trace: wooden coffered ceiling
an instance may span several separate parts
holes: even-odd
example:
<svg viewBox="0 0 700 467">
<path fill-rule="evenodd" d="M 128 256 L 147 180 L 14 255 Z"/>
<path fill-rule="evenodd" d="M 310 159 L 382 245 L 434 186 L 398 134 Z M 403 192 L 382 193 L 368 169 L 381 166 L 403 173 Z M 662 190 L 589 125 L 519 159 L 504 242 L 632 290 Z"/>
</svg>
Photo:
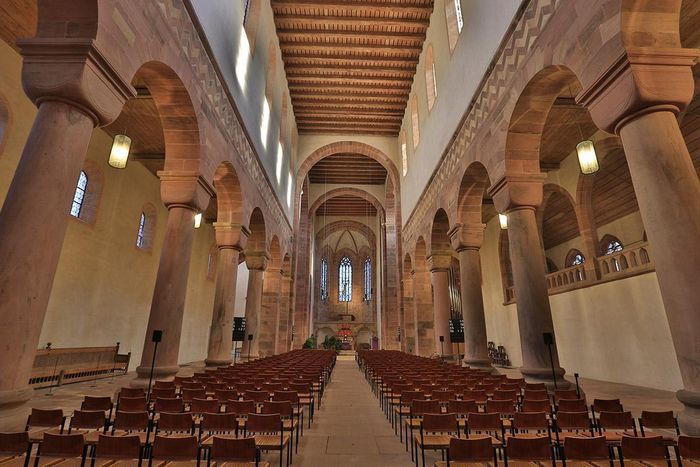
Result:
<svg viewBox="0 0 700 467">
<path fill-rule="evenodd" d="M 351 195 L 345 195 L 332 198 L 326 201 L 319 206 L 316 211 L 316 216 L 342 216 L 369 217 L 376 216 L 377 210 L 371 203 L 359 197 Z"/>
<path fill-rule="evenodd" d="M 345 153 L 340 153 L 325 158 L 315 164 L 309 172 L 309 179 L 310 183 L 328 184 L 361 184 L 382 185 L 386 182 L 387 172 L 385 168 L 378 162 L 361 154 Z"/>
<path fill-rule="evenodd" d="M 433 7 L 433 0 L 272 0 L 272 6 L 299 133 L 355 133 L 389 135 L 398 135 Z"/>
</svg>

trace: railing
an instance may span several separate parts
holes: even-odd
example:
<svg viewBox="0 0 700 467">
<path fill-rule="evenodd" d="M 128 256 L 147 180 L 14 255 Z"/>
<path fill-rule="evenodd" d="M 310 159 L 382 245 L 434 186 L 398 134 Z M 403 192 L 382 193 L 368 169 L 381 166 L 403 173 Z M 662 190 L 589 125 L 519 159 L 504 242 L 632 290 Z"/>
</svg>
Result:
<svg viewBox="0 0 700 467">
<path fill-rule="evenodd" d="M 119 345 L 108 347 L 71 348 L 61 348 L 39 349 L 36 353 L 32 373 L 29 381 L 29 385 L 36 388 L 53 386 L 126 374 L 129 366 L 130 354 L 119 354 Z"/>
<path fill-rule="evenodd" d="M 546 279 L 549 295 L 585 287 L 592 285 L 655 271 L 655 266 L 650 253 L 650 247 L 647 242 L 643 242 L 615 253 L 595 258 L 601 278 L 591 276 L 591 271 L 587 272 L 584 264 L 563 269 L 546 275 Z M 515 291 L 513 286 L 504 287 L 505 304 L 515 303 Z"/>
</svg>

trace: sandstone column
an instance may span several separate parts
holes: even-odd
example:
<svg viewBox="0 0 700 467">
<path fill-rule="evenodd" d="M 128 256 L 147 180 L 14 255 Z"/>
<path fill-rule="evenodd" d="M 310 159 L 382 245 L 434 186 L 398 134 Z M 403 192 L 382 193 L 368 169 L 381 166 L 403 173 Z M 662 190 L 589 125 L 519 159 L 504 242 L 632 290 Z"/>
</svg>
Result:
<svg viewBox="0 0 700 467">
<path fill-rule="evenodd" d="M 0 311 L 3 321 L 0 331 L 0 375 L 0 406 L 18 405 L 28 400 L 33 393 L 28 384 L 52 286 L 68 223 L 71 202 L 93 129 L 97 125 L 106 125 L 117 117 L 125 101 L 135 94 L 133 88 L 121 78 L 104 59 L 97 66 L 93 61 L 101 55 L 92 42 L 83 43 L 78 39 L 53 43 L 43 38 L 17 41 L 24 57 L 22 78 L 26 94 L 37 105 L 38 110 L 0 214 Z"/>
<path fill-rule="evenodd" d="M 242 358 L 247 358 L 250 352 L 251 359 L 259 356 L 259 331 L 258 327 L 259 323 L 262 304 L 263 286 L 263 277 L 269 261 L 269 255 L 265 252 L 246 252 L 246 262 L 249 272 L 245 311 L 246 325 L 246 339 L 243 344 L 241 352 Z M 253 340 L 249 341 L 247 336 L 253 334 Z"/>
<path fill-rule="evenodd" d="M 219 255 L 216 274 L 215 294 L 207 357 L 205 361 L 206 365 L 212 367 L 229 365 L 232 360 L 231 354 L 232 350 L 232 332 L 235 307 L 237 275 L 240 253 L 245 246 L 245 242 L 249 233 L 244 226 L 228 224 L 214 223 Z"/>
<path fill-rule="evenodd" d="M 474 368 L 493 370 L 488 353 L 487 337 L 482 290 L 482 283 L 480 259 L 480 247 L 483 241 L 484 224 L 478 224 L 468 226 L 458 225 L 449 233 L 453 246 L 458 253 L 460 266 L 460 291 L 464 324 L 465 346 L 464 364 Z"/>
<path fill-rule="evenodd" d="M 448 271 L 451 264 L 451 256 L 445 255 L 432 255 L 428 260 L 428 267 L 431 273 L 431 280 L 433 287 L 433 303 L 435 343 L 435 351 L 439 354 L 443 353 L 446 358 L 452 358 L 452 345 L 450 340 L 449 327 L 449 321 L 451 317 L 450 307 Z M 440 336 L 445 337 L 441 347 Z"/>
<path fill-rule="evenodd" d="M 509 249 L 513 275 L 520 337 L 523 359 L 523 366 L 520 371 L 528 380 L 544 382 L 553 386 L 551 365 L 548 346 L 544 344 L 543 333 L 555 334 L 545 276 L 545 257 L 539 235 L 535 213 L 542 200 L 543 174 L 520 174 L 516 176 L 506 176 L 494 184 L 491 189 L 498 212 L 506 212 L 508 219 L 508 229 Z M 569 383 L 563 380 L 565 370 L 559 366 L 556 339 L 552 349 L 552 358 L 559 388 L 568 387 Z"/>
<path fill-rule="evenodd" d="M 678 416 L 680 426 L 684 433 L 700 436 L 700 296 L 697 292 L 697 275 L 700 259 L 698 244 L 700 237 L 700 183 L 677 121 L 678 114 L 692 99 L 695 85 L 692 69 L 698 56 L 698 49 L 660 48 L 628 49 L 626 56 L 615 64 L 614 80 L 597 80 L 578 96 L 578 100 L 586 105 L 598 126 L 621 137 L 640 210 L 649 241 L 653 248 L 656 273 L 674 344 L 684 387 L 676 393 L 685 408 Z"/>
<path fill-rule="evenodd" d="M 187 284 L 194 233 L 194 222 L 195 208 L 189 205 L 177 204 L 169 204 L 166 231 L 154 290 L 140 367 L 136 369 L 137 377 L 131 384 L 138 387 L 147 385 L 153 361 L 154 344 L 152 340 L 153 330 L 163 330 L 162 340 L 158 345 L 153 373 L 154 379 L 165 380 L 173 377 L 179 371 L 178 358 Z"/>
</svg>

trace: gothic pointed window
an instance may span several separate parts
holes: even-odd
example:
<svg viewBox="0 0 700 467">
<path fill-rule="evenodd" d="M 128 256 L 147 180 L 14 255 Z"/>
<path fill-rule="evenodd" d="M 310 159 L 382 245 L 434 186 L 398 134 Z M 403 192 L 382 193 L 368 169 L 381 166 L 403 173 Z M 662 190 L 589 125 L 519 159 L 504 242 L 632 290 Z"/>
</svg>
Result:
<svg viewBox="0 0 700 467">
<path fill-rule="evenodd" d="M 585 263 L 585 259 L 584 255 L 580 251 L 576 249 L 571 249 L 567 255 L 566 260 L 566 267 L 571 267 L 578 266 Z"/>
<path fill-rule="evenodd" d="M 88 182 L 88 178 L 85 171 L 81 171 L 77 182 L 76 189 L 74 193 L 74 197 L 72 203 L 70 213 L 73 217 L 80 218 L 81 211 L 83 206 L 87 189 Z"/>
<path fill-rule="evenodd" d="M 364 263 L 364 294 L 363 301 L 367 302 L 371 301 L 372 295 L 372 269 L 371 260 L 368 256 Z"/>
<path fill-rule="evenodd" d="M 328 297 L 328 262 L 325 257 L 321 259 L 320 270 L 320 295 L 322 301 L 327 301 Z"/>
<path fill-rule="evenodd" d="M 603 237 L 601 241 L 601 253 L 603 256 L 612 254 L 623 250 L 623 246 L 621 242 L 615 237 L 608 234 Z"/>
<path fill-rule="evenodd" d="M 352 298 L 352 265 L 350 259 L 346 256 L 344 256 L 339 263 L 339 280 L 338 284 L 339 302 L 350 302 Z"/>
<path fill-rule="evenodd" d="M 136 246 L 139 248 L 143 248 L 144 244 L 144 239 L 146 223 L 146 216 L 143 211 L 140 216 L 139 225 L 137 233 Z"/>
</svg>

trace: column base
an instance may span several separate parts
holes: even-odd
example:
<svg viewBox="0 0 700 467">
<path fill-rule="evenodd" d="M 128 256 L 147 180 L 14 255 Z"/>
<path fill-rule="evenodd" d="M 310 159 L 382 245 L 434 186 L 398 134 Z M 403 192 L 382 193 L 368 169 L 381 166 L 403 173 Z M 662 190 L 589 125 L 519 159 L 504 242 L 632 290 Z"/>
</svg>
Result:
<svg viewBox="0 0 700 467">
<path fill-rule="evenodd" d="M 153 381 L 172 381 L 180 369 L 179 366 L 169 366 L 167 367 L 154 367 L 153 372 Z M 129 383 L 130 387 L 143 388 L 147 388 L 148 386 L 151 369 L 151 367 L 138 366 L 136 370 L 137 374 L 137 377 Z"/>
<path fill-rule="evenodd" d="M 492 365 L 491 360 L 487 358 L 488 359 L 470 358 L 465 356 L 462 361 L 463 366 L 469 367 L 475 369 L 483 370 L 487 370 L 492 373 L 495 369 Z"/>
<path fill-rule="evenodd" d="M 555 387 L 551 368 L 521 368 L 520 371 L 527 382 L 536 383 L 544 383 L 548 390 L 552 391 Z M 556 386 L 557 389 L 568 389 L 571 387 L 571 383 L 565 379 L 564 380 L 565 369 L 561 368 L 555 368 Z"/>
<path fill-rule="evenodd" d="M 208 359 L 208 358 L 204 360 L 206 368 L 214 368 L 226 366 L 230 366 L 233 362 L 232 359 L 222 360 Z"/>
<path fill-rule="evenodd" d="M 0 390 L 0 408 L 7 409 L 21 406 L 31 399 L 34 393 L 33 389 L 27 386 L 23 388 L 8 390 Z"/>
<path fill-rule="evenodd" d="M 684 404 L 684 410 L 678 414 L 678 423 L 683 434 L 694 436 L 700 436 L 700 392 L 691 391 L 683 389 L 676 392 L 676 396 L 679 401 Z"/>
</svg>

